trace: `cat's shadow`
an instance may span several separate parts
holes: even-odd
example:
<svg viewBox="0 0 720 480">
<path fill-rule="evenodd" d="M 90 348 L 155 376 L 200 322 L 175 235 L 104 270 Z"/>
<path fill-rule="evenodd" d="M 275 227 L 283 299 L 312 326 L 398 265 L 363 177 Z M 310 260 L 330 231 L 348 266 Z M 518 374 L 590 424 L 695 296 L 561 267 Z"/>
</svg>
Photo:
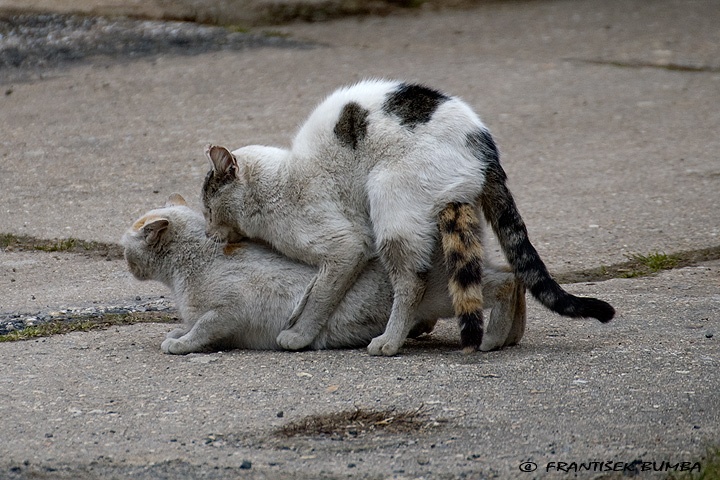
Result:
<svg viewBox="0 0 720 480">
<path fill-rule="evenodd" d="M 521 355 L 526 356 L 536 354 L 587 354 L 597 349 L 598 345 L 591 342 L 573 342 L 565 338 L 566 342 L 556 341 L 545 341 L 529 339 L 522 340 L 518 345 L 507 346 L 487 352 L 479 351 L 468 354 L 462 351 L 458 338 L 442 334 L 432 333 L 423 335 L 417 338 L 408 338 L 398 354 L 407 356 L 433 354 L 454 355 L 471 358 L 476 356 L 491 357 L 502 355 Z"/>
</svg>

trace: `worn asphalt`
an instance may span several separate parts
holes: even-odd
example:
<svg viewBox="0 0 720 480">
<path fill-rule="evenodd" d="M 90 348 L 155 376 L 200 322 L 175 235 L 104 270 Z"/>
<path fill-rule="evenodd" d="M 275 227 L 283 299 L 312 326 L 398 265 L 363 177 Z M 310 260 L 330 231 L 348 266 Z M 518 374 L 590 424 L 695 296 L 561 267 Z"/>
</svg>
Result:
<svg viewBox="0 0 720 480">
<path fill-rule="evenodd" d="M 370 76 L 416 80 L 460 96 L 474 106 L 497 139 L 510 184 L 533 241 L 551 270 L 560 273 L 619 263 L 636 254 L 681 252 L 720 246 L 720 10 L 715 0 L 481 2 L 469 9 L 420 9 L 393 14 L 258 27 L 251 32 L 290 40 L 185 55 L 174 50 L 135 57 L 124 52 L 0 74 L 0 234 L 116 243 L 133 220 L 177 191 L 196 206 L 207 166 L 202 147 L 211 142 L 234 148 L 253 143 L 285 146 L 313 107 L 336 87 Z M 234 351 L 176 357 L 162 354 L 159 347 L 170 325 L 149 323 L 0 344 L 0 479 L 334 478 L 614 478 L 634 474 L 641 478 L 662 478 L 668 474 L 647 469 L 691 468 L 720 443 L 720 259 L 647 276 L 568 285 L 570 291 L 611 301 L 619 315 L 609 324 L 559 318 L 530 301 L 526 336 L 518 347 L 466 357 L 458 352 L 456 326 L 444 321 L 428 339 L 408 342 L 396 358 L 374 358 L 359 350 L 290 353 Z M 162 286 L 134 281 L 116 256 L 0 248 L 0 319 L 73 309 L 142 305 L 169 295 Z M 318 415 L 328 421 L 335 414 L 348 414 L 325 434 L 283 435 L 281 429 Z M 352 420 L 357 412 L 380 411 L 381 423 Z M 417 411 L 406 426 L 393 419 Z M 590 471 L 573 471 L 583 461 Z"/>
</svg>

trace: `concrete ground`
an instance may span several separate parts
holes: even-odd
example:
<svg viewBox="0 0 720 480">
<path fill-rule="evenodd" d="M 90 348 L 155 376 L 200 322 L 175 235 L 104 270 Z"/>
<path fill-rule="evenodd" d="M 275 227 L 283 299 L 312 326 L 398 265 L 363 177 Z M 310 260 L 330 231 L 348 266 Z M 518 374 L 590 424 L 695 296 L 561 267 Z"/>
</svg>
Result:
<svg viewBox="0 0 720 480">
<path fill-rule="evenodd" d="M 177 191 L 196 204 L 207 165 L 201 150 L 208 141 L 234 147 L 252 143 L 286 145 L 312 107 L 336 87 L 367 77 L 397 77 L 429 84 L 462 97 L 477 109 L 499 142 L 510 183 L 535 245 L 554 273 L 620 263 L 632 254 L 669 253 L 720 246 L 720 12 L 715 1 L 559 1 L 493 2 L 462 10 L 421 10 L 401 15 L 362 17 L 272 27 L 273 31 L 313 44 L 312 48 L 264 48 L 139 58 L 102 58 L 29 73 L 0 83 L 0 233 L 115 243 L 135 218 Z M 160 354 L 159 345 L 169 325 L 144 324 L 0 345 L 0 478 L 568 478 L 556 463 L 608 462 L 649 477 L 646 466 L 699 461 L 708 446 L 720 445 L 720 262 L 716 260 L 647 277 L 568 285 L 568 290 L 609 300 L 619 312 L 611 324 L 564 320 L 532 303 L 527 334 L 519 347 L 465 357 L 457 352 L 455 325 L 446 322 L 427 340 L 409 342 L 396 358 L 373 358 L 361 350 L 289 353 L 239 351 L 177 357 Z M 132 281 L 120 259 L 74 253 L 0 250 L 0 314 L 27 315 L 70 308 L 141 303 L 168 294 L 161 286 Z M 416 422 L 397 432 L 336 425 L 337 435 L 282 436 L 277 430 L 310 416 L 356 411 L 419 412 Z M 619 476 L 595 468 L 580 478 Z"/>
</svg>

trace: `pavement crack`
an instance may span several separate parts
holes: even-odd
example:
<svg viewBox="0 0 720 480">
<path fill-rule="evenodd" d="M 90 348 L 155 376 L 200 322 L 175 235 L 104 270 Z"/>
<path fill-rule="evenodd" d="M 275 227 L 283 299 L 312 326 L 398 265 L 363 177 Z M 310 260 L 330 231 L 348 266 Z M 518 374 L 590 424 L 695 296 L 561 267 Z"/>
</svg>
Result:
<svg viewBox="0 0 720 480">
<path fill-rule="evenodd" d="M 594 59 L 572 58 L 567 58 L 566 61 L 597 65 L 603 65 L 621 68 L 632 68 L 636 69 L 651 68 L 672 71 L 699 73 L 720 73 L 720 66 L 704 65 L 695 65 L 682 63 L 658 61 L 627 60 Z"/>
<path fill-rule="evenodd" d="M 62 252 L 86 255 L 92 257 L 103 258 L 111 260 L 123 259 L 123 249 L 119 244 L 83 240 L 75 238 L 53 239 L 42 239 L 35 237 L 26 235 L 6 234 L 0 234 L 0 248 L 9 251 L 30 251 L 53 252 Z"/>
<path fill-rule="evenodd" d="M 632 278 L 651 275 L 663 270 L 669 270 L 697 265 L 701 263 L 720 259 L 720 245 L 711 247 L 677 252 L 663 255 L 673 261 L 660 268 L 647 265 L 643 260 L 644 256 L 640 255 L 631 255 L 628 261 L 586 269 L 559 273 L 554 275 L 555 279 L 560 283 L 600 282 L 616 278 Z"/>
</svg>

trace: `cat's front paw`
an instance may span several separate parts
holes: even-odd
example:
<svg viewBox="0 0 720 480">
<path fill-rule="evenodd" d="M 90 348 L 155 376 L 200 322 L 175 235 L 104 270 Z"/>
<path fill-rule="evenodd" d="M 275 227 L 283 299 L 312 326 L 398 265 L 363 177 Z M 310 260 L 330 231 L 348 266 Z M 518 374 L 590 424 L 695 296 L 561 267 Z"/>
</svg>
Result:
<svg viewBox="0 0 720 480">
<path fill-rule="evenodd" d="M 166 339 L 176 339 L 181 337 L 187 333 L 187 332 L 185 328 L 176 328 L 168 333 L 166 336 Z"/>
<path fill-rule="evenodd" d="M 309 337 L 290 330 L 285 330 L 280 332 L 276 340 L 280 347 L 286 350 L 299 350 L 308 346 L 312 341 L 314 337 Z"/>
<path fill-rule="evenodd" d="M 161 349 L 163 353 L 170 354 L 187 354 L 192 352 L 185 343 L 180 340 L 173 338 L 166 338 L 161 345 Z"/>
<path fill-rule="evenodd" d="M 395 340 L 384 334 L 380 336 L 373 339 L 367 348 L 370 355 L 381 356 L 392 356 L 396 355 L 403 343 Z"/>
</svg>

